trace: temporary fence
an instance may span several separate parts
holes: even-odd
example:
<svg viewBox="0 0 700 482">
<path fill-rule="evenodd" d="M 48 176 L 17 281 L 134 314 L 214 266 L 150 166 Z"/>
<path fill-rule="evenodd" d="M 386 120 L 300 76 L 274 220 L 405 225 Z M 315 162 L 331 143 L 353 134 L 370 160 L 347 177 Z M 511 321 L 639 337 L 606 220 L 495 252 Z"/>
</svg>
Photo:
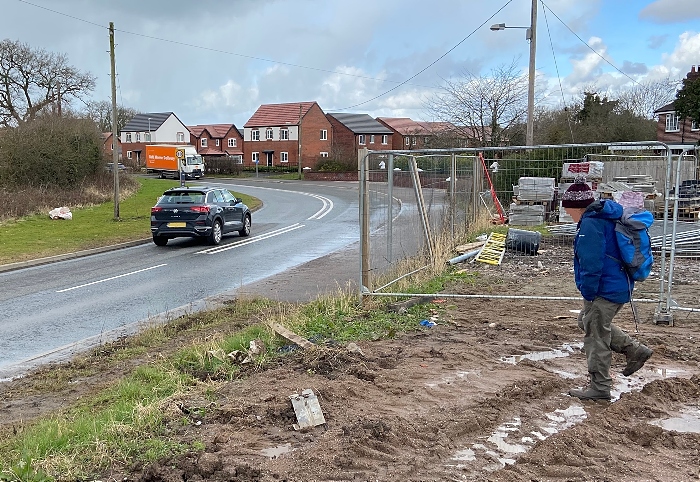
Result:
<svg viewBox="0 0 700 482">
<path fill-rule="evenodd" d="M 693 261 L 700 257 L 700 187 L 696 154 L 688 150 L 674 150 L 663 142 L 640 142 L 382 151 L 360 151 L 358 158 L 360 189 L 360 275 L 361 297 L 382 296 L 412 296 L 392 289 L 396 282 L 447 260 L 446 244 L 451 249 L 465 241 L 466 235 L 480 225 L 492 227 L 483 231 L 507 230 L 510 237 L 506 243 L 514 242 L 526 245 L 540 241 L 549 245 L 571 246 L 576 227 L 561 204 L 561 195 L 577 177 L 583 177 L 597 197 L 613 199 L 626 206 L 642 206 L 655 214 L 656 220 L 650 231 L 655 251 L 660 261 L 658 297 L 643 300 L 657 305 L 653 320 L 660 324 L 673 324 L 673 310 L 700 311 L 700 308 L 679 306 L 673 299 L 673 276 L 677 258 Z M 458 295 L 441 292 L 440 297 L 480 296 L 489 297 L 494 295 Z M 516 249 L 512 256 L 534 254 Z M 559 297 L 536 297 L 551 300 L 571 299 Z"/>
</svg>

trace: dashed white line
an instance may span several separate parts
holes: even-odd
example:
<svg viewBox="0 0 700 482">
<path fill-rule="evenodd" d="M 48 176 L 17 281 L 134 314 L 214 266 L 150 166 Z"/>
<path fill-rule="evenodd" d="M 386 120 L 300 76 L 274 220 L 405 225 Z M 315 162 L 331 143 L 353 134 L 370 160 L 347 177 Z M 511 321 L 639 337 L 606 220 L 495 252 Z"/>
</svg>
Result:
<svg viewBox="0 0 700 482">
<path fill-rule="evenodd" d="M 58 293 L 60 293 L 82 288 L 93 285 L 132 275 L 162 267 L 167 265 L 166 263 L 158 265 L 131 272 L 108 278 L 81 285 L 76 286 L 56 291 Z"/>
</svg>

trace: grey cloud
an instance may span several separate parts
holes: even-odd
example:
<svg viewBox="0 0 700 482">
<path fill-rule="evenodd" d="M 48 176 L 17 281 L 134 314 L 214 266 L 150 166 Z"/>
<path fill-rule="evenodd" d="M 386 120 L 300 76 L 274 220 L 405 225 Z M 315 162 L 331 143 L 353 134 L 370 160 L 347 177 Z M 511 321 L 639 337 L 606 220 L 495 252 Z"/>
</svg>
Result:
<svg viewBox="0 0 700 482">
<path fill-rule="evenodd" d="M 652 49 L 656 49 L 662 47 L 665 42 L 669 39 L 669 35 L 652 35 L 654 36 L 650 36 L 647 40 L 647 45 Z"/>
<path fill-rule="evenodd" d="M 637 62 L 624 61 L 621 70 L 628 74 L 645 74 L 648 72 L 648 68 L 645 64 Z"/>
<path fill-rule="evenodd" d="M 697 0 L 656 0 L 642 9 L 639 14 L 639 19 L 648 20 L 655 23 L 681 23 L 700 18 L 700 2 Z"/>
</svg>

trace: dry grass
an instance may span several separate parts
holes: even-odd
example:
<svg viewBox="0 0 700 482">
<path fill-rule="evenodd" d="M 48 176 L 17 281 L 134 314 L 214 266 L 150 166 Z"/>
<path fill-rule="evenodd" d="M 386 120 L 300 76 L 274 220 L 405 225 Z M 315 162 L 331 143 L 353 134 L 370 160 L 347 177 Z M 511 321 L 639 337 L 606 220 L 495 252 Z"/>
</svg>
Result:
<svg viewBox="0 0 700 482">
<path fill-rule="evenodd" d="M 4 200 L 0 205 L 0 223 L 35 214 L 46 214 L 53 208 L 67 206 L 73 209 L 100 204 L 112 200 L 114 193 L 113 177 L 111 173 L 100 173 L 69 190 L 65 190 L 55 187 L 24 187 L 17 189 L 11 189 L 4 187 L 0 187 L 0 198 Z M 135 179 L 127 175 L 121 175 L 120 180 L 120 196 L 127 197 L 138 190 L 139 184 Z"/>
</svg>

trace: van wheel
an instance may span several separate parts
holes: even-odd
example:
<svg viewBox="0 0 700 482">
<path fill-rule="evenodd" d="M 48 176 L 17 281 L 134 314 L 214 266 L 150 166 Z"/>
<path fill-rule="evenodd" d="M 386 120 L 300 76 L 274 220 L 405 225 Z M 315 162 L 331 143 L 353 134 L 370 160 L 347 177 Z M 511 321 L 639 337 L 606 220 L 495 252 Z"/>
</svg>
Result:
<svg viewBox="0 0 700 482">
<path fill-rule="evenodd" d="M 153 242 L 158 246 L 164 246 L 167 244 L 168 240 L 169 239 L 163 236 L 155 236 L 154 234 L 153 238 Z"/>
<path fill-rule="evenodd" d="M 215 220 L 210 234 L 208 240 L 210 245 L 215 245 L 219 244 L 222 238 L 222 228 L 220 220 Z"/>
</svg>

